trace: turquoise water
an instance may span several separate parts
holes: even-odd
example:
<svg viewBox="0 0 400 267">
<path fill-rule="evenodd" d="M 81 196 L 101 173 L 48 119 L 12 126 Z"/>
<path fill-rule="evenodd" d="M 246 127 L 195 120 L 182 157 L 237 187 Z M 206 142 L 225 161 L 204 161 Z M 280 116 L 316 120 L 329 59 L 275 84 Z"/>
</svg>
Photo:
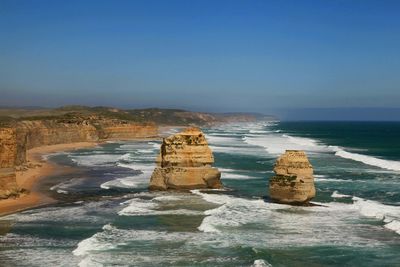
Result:
<svg viewBox="0 0 400 267">
<path fill-rule="evenodd" d="M 109 143 L 90 149 L 52 155 L 50 159 L 59 163 L 79 167 L 79 172 L 66 177 L 54 177 L 48 184 L 49 194 L 61 200 L 59 204 L 18 213 L 0 219 L 0 266 L 308 266 L 400 266 L 400 148 L 396 138 L 400 133 L 400 123 L 317 123 L 262 122 L 254 123 L 225 125 L 204 130 L 215 156 L 216 165 L 223 173 L 222 178 L 226 191 L 194 191 L 187 193 L 147 192 L 147 187 L 159 146 L 159 142 L 121 142 Z M 269 203 L 267 186 L 275 160 L 286 149 L 304 149 L 314 167 L 317 192 L 314 202 L 321 206 L 299 207 Z"/>
</svg>

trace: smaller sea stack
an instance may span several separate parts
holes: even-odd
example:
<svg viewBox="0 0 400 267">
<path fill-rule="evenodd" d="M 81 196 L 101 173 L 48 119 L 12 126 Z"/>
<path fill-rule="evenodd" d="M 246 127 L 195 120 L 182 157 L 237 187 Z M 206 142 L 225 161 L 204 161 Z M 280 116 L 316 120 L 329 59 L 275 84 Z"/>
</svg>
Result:
<svg viewBox="0 0 400 267">
<path fill-rule="evenodd" d="M 315 195 L 315 190 L 313 173 L 313 169 L 304 151 L 294 150 L 286 150 L 286 152 L 277 159 L 274 169 L 275 175 L 270 179 L 269 186 L 269 194 L 271 199 L 279 203 L 294 204 L 307 204 Z"/>
<path fill-rule="evenodd" d="M 209 147 L 204 135 L 199 128 L 192 127 L 186 129 L 182 132 L 176 134 L 163 139 L 160 152 L 157 161 L 158 167 L 155 168 L 150 181 L 149 190 L 181 190 L 202 189 L 206 188 L 217 189 L 223 187 L 220 178 L 221 174 L 218 169 L 210 166 L 214 163 L 214 158 L 211 150 Z"/>
</svg>

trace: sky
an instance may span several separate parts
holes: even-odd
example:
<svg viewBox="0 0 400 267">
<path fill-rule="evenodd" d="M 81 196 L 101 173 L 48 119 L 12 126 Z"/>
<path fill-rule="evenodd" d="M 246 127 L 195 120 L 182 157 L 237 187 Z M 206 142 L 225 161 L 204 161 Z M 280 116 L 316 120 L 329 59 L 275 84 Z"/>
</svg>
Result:
<svg viewBox="0 0 400 267">
<path fill-rule="evenodd" d="M 388 110 L 391 115 L 395 109 L 400 117 L 400 1 L 376 0 L 328 0 L 314 1 L 264 0 L 260 1 L 184 0 L 137 0 L 79 0 L 0 0 L 0 106 L 38 106 L 53 107 L 70 104 L 115 106 L 125 108 L 163 107 L 215 112 L 253 112 L 290 114 L 295 117 L 299 110 L 311 110 L 310 117 L 317 110 L 328 110 L 326 117 L 335 118 L 337 111 L 357 110 L 363 118 L 363 110 Z"/>
</svg>

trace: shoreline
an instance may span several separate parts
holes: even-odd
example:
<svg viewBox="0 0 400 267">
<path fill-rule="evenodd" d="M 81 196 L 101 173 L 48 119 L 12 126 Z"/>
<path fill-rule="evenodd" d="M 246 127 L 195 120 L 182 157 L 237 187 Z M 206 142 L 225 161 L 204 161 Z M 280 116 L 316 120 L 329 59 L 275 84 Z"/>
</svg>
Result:
<svg viewBox="0 0 400 267">
<path fill-rule="evenodd" d="M 39 186 L 39 182 L 45 178 L 51 176 L 61 175 L 69 173 L 73 171 L 73 168 L 60 165 L 42 158 L 44 156 L 53 153 L 73 150 L 92 147 L 99 145 L 102 142 L 78 142 L 76 143 L 60 144 L 36 147 L 27 151 L 27 164 L 29 167 L 25 170 L 16 170 L 16 177 L 17 183 L 20 188 L 28 190 L 28 193 L 23 193 L 17 198 L 13 198 L 2 200 L 0 200 L 0 217 L 8 215 L 25 210 L 45 205 L 56 203 L 56 200 L 46 195 L 44 191 Z"/>
</svg>

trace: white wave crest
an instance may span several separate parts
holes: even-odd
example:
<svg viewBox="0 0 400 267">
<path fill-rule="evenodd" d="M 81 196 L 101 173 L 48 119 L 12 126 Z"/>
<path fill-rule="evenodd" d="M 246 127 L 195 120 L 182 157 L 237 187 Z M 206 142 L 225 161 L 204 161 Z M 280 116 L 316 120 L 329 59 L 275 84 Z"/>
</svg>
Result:
<svg viewBox="0 0 400 267">
<path fill-rule="evenodd" d="M 360 214 L 366 217 L 377 218 L 375 219 L 381 220 L 385 223 L 384 227 L 388 229 L 392 230 L 399 234 L 400 234 L 400 206 L 396 206 L 386 205 L 378 202 L 357 197 L 353 197 L 354 205 L 358 210 Z"/>
<path fill-rule="evenodd" d="M 96 238 L 99 236 L 96 234 L 91 237 L 80 242 L 77 247 L 72 253 L 76 256 L 82 256 L 87 255 L 89 251 L 96 250 L 106 250 L 111 249 L 115 247 L 115 245 L 108 243 L 102 242 Z M 108 225 L 103 226 L 103 230 L 106 231 L 110 229 L 111 225 L 107 224 Z"/>
<path fill-rule="evenodd" d="M 221 178 L 224 179 L 240 180 L 255 179 L 256 177 L 248 175 L 236 173 L 230 172 L 222 172 L 221 174 Z"/>
<path fill-rule="evenodd" d="M 127 161 L 131 160 L 132 157 L 130 153 L 127 153 L 123 155 L 118 158 L 118 160 L 122 160 Z"/>
<path fill-rule="evenodd" d="M 340 194 L 338 191 L 334 191 L 331 196 L 331 197 L 336 198 L 345 198 L 352 197 L 352 196 L 344 194 Z"/>
<path fill-rule="evenodd" d="M 148 144 L 152 146 L 154 150 L 159 150 L 161 145 L 160 143 L 152 142 L 148 142 Z"/>
<path fill-rule="evenodd" d="M 179 208 L 171 209 L 172 208 L 165 209 L 164 203 L 172 201 L 182 201 L 182 198 L 175 196 L 160 196 L 154 198 L 151 200 L 136 198 L 121 203 L 121 205 L 128 205 L 117 213 L 121 216 L 135 216 L 158 215 L 201 215 L 202 213 L 201 211 L 191 210 Z"/>
<path fill-rule="evenodd" d="M 117 163 L 116 165 L 120 167 L 128 168 L 136 171 L 140 171 L 141 173 L 135 176 L 130 176 L 123 178 L 118 178 L 104 183 L 99 186 L 104 189 L 117 188 L 136 188 L 145 185 L 147 185 L 154 167 L 154 163 L 149 164 L 147 163 L 131 162 L 133 163 Z"/>
<path fill-rule="evenodd" d="M 243 136 L 244 141 L 249 144 L 263 147 L 268 153 L 276 155 L 284 153 L 287 150 L 302 150 L 310 152 L 334 152 L 336 156 L 360 162 L 372 166 L 394 171 L 400 171 L 400 161 L 387 160 L 367 155 L 357 153 L 349 152 L 337 146 L 332 146 L 323 144 L 314 139 L 294 136 L 286 134 L 267 134 L 258 136 L 250 135 Z"/>
<path fill-rule="evenodd" d="M 271 267 L 273 266 L 264 260 L 260 259 L 259 259 L 254 261 L 253 265 L 250 266 L 252 267 Z"/>
<path fill-rule="evenodd" d="M 278 155 L 283 153 L 287 150 L 302 150 L 310 152 L 324 152 L 329 151 L 328 147 L 324 145 L 316 143 L 318 141 L 308 138 L 298 137 L 294 137 L 284 134 L 268 134 L 261 136 L 256 137 L 249 135 L 247 135 L 242 138 L 244 142 L 251 145 L 263 147 L 268 153 L 274 155 Z"/>
<path fill-rule="evenodd" d="M 142 180 L 138 179 L 138 176 L 130 176 L 128 177 L 123 178 L 119 178 L 109 181 L 108 181 L 100 185 L 100 186 L 102 189 L 121 188 L 136 188 L 140 186 L 141 185 L 146 184 L 146 182 Z"/>
<path fill-rule="evenodd" d="M 106 166 L 115 165 L 116 161 L 117 163 L 121 156 L 120 154 L 100 154 L 80 155 L 75 155 L 71 154 L 67 156 L 70 157 L 72 161 L 82 166 Z"/>
<path fill-rule="evenodd" d="M 335 146 L 330 146 L 335 153 L 335 155 L 346 159 L 350 159 L 356 161 L 361 162 L 365 164 L 385 169 L 396 171 L 400 171 L 400 162 L 398 161 L 387 160 L 378 158 L 371 156 L 355 153 L 348 152 L 342 149 Z"/>
<path fill-rule="evenodd" d="M 394 220 L 386 224 L 385 225 L 386 228 L 396 232 L 396 233 L 400 235 L 400 221 Z"/>
</svg>

